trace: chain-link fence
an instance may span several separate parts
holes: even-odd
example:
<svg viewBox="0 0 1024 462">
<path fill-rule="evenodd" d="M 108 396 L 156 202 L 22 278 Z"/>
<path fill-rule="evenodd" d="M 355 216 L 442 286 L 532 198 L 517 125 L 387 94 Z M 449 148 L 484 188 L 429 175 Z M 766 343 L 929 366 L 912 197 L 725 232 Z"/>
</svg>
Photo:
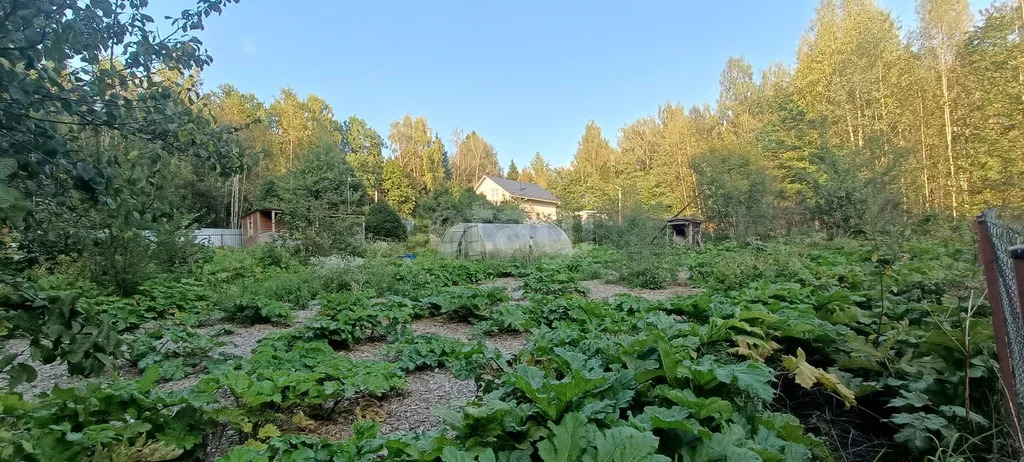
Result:
<svg viewBox="0 0 1024 462">
<path fill-rule="evenodd" d="M 1019 441 L 1024 438 L 1022 418 L 1024 411 L 1024 364 L 1024 307 L 1021 303 L 1021 283 L 1024 278 L 1024 252 L 1014 246 L 1024 246 L 1024 225 L 999 220 L 996 209 L 990 209 L 978 216 L 974 225 L 977 236 L 978 253 L 983 267 L 991 309 L 999 359 L 1001 379 L 1015 435 Z"/>
</svg>

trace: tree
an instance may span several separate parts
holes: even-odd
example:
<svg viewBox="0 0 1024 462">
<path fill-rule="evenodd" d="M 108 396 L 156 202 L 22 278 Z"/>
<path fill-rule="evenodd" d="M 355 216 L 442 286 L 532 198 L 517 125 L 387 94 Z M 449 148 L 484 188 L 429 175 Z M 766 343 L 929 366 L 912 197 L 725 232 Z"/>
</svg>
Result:
<svg viewBox="0 0 1024 462">
<path fill-rule="evenodd" d="M 453 160 L 453 178 L 457 183 L 468 186 L 473 186 L 483 175 L 490 175 L 501 176 L 501 170 L 494 147 L 474 130 L 457 142 L 456 150 Z"/>
<path fill-rule="evenodd" d="M 308 154 L 299 158 L 295 166 L 282 179 L 281 207 L 283 211 L 283 218 L 289 235 L 295 237 L 306 255 L 324 256 L 339 253 L 358 254 L 361 228 L 358 221 L 349 216 L 366 203 L 365 191 L 359 181 L 350 181 L 355 176 L 339 146 L 327 140 L 321 140 Z"/>
<path fill-rule="evenodd" d="M 720 90 L 717 107 L 726 138 L 733 140 L 741 140 L 751 137 L 759 124 L 757 116 L 757 100 L 758 87 L 754 80 L 753 70 L 750 64 L 741 57 L 729 57 L 720 77 Z"/>
<path fill-rule="evenodd" d="M 269 108 L 270 124 L 276 135 L 277 153 L 277 171 L 281 173 L 293 168 L 297 157 L 309 152 L 316 144 L 328 142 L 341 143 L 341 127 L 334 118 L 332 109 L 324 100 L 315 95 L 310 95 L 304 100 L 300 99 L 290 87 L 282 89 Z"/>
<path fill-rule="evenodd" d="M 550 165 L 545 161 L 539 152 L 536 152 L 529 165 L 523 171 L 521 175 L 528 175 L 531 181 L 532 182 L 546 188 L 548 187 L 551 169 Z M 527 181 L 525 178 L 521 181 Z"/>
<path fill-rule="evenodd" d="M 366 217 L 366 233 L 371 236 L 381 239 L 393 241 L 404 241 L 406 238 L 406 227 L 398 213 L 385 202 L 378 202 L 369 207 Z"/>
<path fill-rule="evenodd" d="M 188 30 L 203 29 L 203 19 L 220 12 L 229 1 L 202 0 L 169 23 L 170 34 L 158 35 L 143 2 L 95 1 L 87 2 L 5 2 L 0 34 L 0 153 L 0 226 L 6 251 L 0 253 L 0 284 L 9 295 L 0 312 L 12 334 L 27 337 L 33 347 L 32 357 L 47 363 L 65 359 L 70 373 L 77 375 L 101 372 L 123 354 L 119 336 L 110 332 L 111 319 L 94 311 L 80 309 L 78 289 L 60 294 L 35 289 L 17 271 L 60 255 L 79 255 L 112 268 L 128 265 L 150 266 L 154 253 L 129 250 L 179 242 L 189 222 L 173 215 L 163 171 L 173 160 L 191 159 L 212 175 L 237 172 L 242 163 L 233 129 L 219 126 L 200 106 L 196 73 L 212 61 Z M 10 389 L 36 376 L 31 366 L 12 357 L 0 368 Z M 155 235 L 156 243 L 143 237 L 141 230 L 168 229 Z M 106 287 L 128 292 L 130 287 Z"/>
<path fill-rule="evenodd" d="M 506 173 L 506 178 L 513 180 L 519 180 L 520 176 L 520 173 L 513 159 L 510 163 Z"/>
<path fill-rule="evenodd" d="M 1003 3 L 985 11 L 980 25 L 967 36 L 958 62 L 964 72 L 962 105 L 969 128 L 963 137 L 964 151 L 972 155 L 960 157 L 964 160 L 960 172 L 970 178 L 969 201 L 965 204 L 970 210 L 979 211 L 991 206 L 1011 206 L 1024 204 L 1024 178 L 1020 173 L 1022 164 L 1020 155 L 1024 150 L 1024 37 L 1021 33 L 1024 28 L 1024 4 Z"/>
<path fill-rule="evenodd" d="M 586 126 L 571 167 L 573 173 L 568 177 L 573 179 L 562 184 L 560 194 L 574 206 L 591 209 L 596 208 L 605 201 L 610 200 L 617 191 L 615 182 L 613 166 L 617 153 L 607 140 L 602 136 L 600 128 L 591 120 Z"/>
<path fill-rule="evenodd" d="M 381 178 L 384 161 L 382 150 L 384 145 L 382 137 L 362 119 L 355 116 L 351 116 L 341 124 L 342 151 L 346 154 L 346 160 L 367 191 L 372 196 L 375 203 L 378 199 L 381 188 Z"/>
<path fill-rule="evenodd" d="M 427 192 L 432 191 L 441 185 L 446 179 L 445 158 L 448 156 L 440 137 L 435 134 L 433 139 L 424 153 L 423 162 L 423 176 L 422 178 L 424 187 Z"/>
<path fill-rule="evenodd" d="M 274 173 L 274 162 L 272 146 L 273 135 L 268 121 L 269 117 L 267 106 L 252 93 L 243 93 L 231 84 L 223 84 L 209 96 L 209 105 L 216 120 L 221 124 L 229 125 L 236 131 L 244 158 L 241 172 L 230 179 L 230 202 L 227 222 L 218 225 L 232 228 L 238 226 L 242 211 L 254 208 L 254 200 L 257 196 L 256 188 L 266 176 Z"/>
<path fill-rule="evenodd" d="M 957 190 L 962 188 L 956 171 L 956 163 L 954 156 L 952 101 L 953 93 L 951 75 L 955 70 L 957 51 L 966 37 L 973 19 L 971 15 L 967 0 L 920 0 L 917 5 L 922 49 L 932 59 L 939 76 L 942 99 L 942 105 L 949 173 L 949 190 L 953 217 L 957 217 Z"/>
<path fill-rule="evenodd" d="M 419 191 L 427 191 L 427 182 L 433 180 L 432 174 L 428 174 L 428 169 L 436 168 L 440 163 L 439 153 L 435 151 L 428 153 L 431 149 L 434 139 L 432 132 L 425 118 L 406 115 L 401 119 L 392 123 L 388 139 L 396 161 L 405 171 L 414 188 Z"/>
<path fill-rule="evenodd" d="M 410 216 L 415 207 L 417 200 L 417 192 L 412 183 L 405 170 L 395 159 L 389 159 L 384 162 L 382 170 L 382 187 L 386 199 L 391 206 L 400 213 L 406 216 Z"/>
<path fill-rule="evenodd" d="M 749 144 L 728 143 L 715 146 L 695 158 L 693 167 L 697 178 L 706 217 L 738 240 L 768 236 L 772 230 L 774 188 L 769 171 L 762 161 L 760 154 Z"/>
</svg>

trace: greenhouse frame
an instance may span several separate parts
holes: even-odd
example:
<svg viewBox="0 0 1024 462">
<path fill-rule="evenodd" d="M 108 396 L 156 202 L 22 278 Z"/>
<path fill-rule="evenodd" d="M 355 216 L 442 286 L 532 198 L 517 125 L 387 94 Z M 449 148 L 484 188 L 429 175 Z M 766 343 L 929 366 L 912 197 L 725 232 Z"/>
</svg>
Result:
<svg viewBox="0 0 1024 462">
<path fill-rule="evenodd" d="M 530 258 L 537 255 L 567 253 L 571 251 L 572 245 L 566 233 L 556 225 L 548 223 L 518 224 L 462 223 L 450 227 L 442 238 L 437 253 L 443 257 L 457 259 L 507 258 L 522 257 Z"/>
</svg>

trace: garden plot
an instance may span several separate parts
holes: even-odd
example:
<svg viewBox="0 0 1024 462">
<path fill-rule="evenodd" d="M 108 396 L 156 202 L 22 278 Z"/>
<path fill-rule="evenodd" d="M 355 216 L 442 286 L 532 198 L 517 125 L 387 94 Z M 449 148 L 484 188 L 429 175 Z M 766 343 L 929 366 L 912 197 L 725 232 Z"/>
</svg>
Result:
<svg viewBox="0 0 1024 462">
<path fill-rule="evenodd" d="M 626 294 L 632 295 L 655 300 L 663 300 L 677 296 L 695 294 L 701 290 L 682 284 L 669 285 L 662 289 L 644 289 L 632 288 L 622 285 L 609 283 L 599 280 L 581 281 L 581 285 L 586 288 L 588 297 L 595 299 L 606 299 L 617 295 Z"/>
<path fill-rule="evenodd" d="M 311 421 L 300 427 L 302 433 L 325 438 L 336 441 L 342 440 L 352 435 L 352 425 L 356 420 L 363 419 L 373 420 L 380 423 L 380 433 L 385 434 L 400 432 L 413 432 L 433 430 L 441 426 L 441 420 L 437 412 L 460 404 L 475 397 L 477 390 L 473 381 L 456 379 L 447 369 L 424 370 L 406 374 L 408 388 L 402 394 L 378 400 L 372 399 L 354 400 L 338 413 L 338 417 L 330 421 Z"/>
</svg>

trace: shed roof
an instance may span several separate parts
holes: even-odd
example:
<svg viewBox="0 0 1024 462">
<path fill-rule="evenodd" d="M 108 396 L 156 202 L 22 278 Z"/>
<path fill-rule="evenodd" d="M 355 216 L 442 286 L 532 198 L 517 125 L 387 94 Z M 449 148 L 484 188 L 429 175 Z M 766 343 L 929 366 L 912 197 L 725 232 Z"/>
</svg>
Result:
<svg viewBox="0 0 1024 462">
<path fill-rule="evenodd" d="M 675 218 L 671 218 L 666 220 L 667 223 L 671 225 L 672 224 L 695 223 L 702 223 L 704 220 L 692 217 L 679 217 Z"/>
<path fill-rule="evenodd" d="M 483 180 L 488 178 L 494 182 L 509 194 L 515 197 L 560 203 L 559 199 L 546 189 L 536 184 L 518 181 L 500 177 L 485 175 L 481 179 L 476 186 L 478 186 Z"/>
</svg>

